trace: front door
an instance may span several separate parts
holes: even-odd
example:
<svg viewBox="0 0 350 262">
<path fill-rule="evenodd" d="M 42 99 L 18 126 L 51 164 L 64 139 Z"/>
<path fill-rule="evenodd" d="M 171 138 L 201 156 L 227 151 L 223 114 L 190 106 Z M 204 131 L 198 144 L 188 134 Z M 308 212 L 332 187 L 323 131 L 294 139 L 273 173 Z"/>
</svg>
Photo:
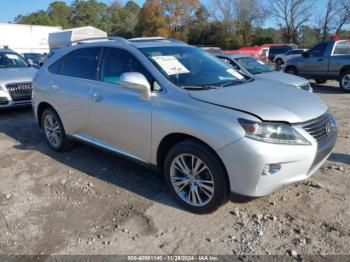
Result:
<svg viewBox="0 0 350 262">
<path fill-rule="evenodd" d="M 99 69 L 99 78 L 101 82 L 98 86 L 93 87 L 92 92 L 91 117 L 91 121 L 93 136 L 97 141 L 108 147 L 112 147 L 111 149 L 142 160 L 149 161 L 151 152 L 151 128 L 152 106 L 152 97 L 149 101 L 140 99 L 140 93 L 138 90 L 126 88 L 119 85 L 119 79 L 122 74 L 128 72 L 139 72 L 145 75 L 149 80 L 149 75 L 137 59 L 126 50 L 115 48 L 104 48 Z"/>
<path fill-rule="evenodd" d="M 321 43 L 312 48 L 309 52 L 309 56 L 307 57 L 302 56 L 300 60 L 301 62 L 299 66 L 298 67 L 300 75 L 312 78 L 312 77 L 316 77 L 320 75 L 326 75 L 327 71 L 328 63 L 327 57 L 324 57 L 324 54 L 327 47 L 327 43 Z"/>
</svg>

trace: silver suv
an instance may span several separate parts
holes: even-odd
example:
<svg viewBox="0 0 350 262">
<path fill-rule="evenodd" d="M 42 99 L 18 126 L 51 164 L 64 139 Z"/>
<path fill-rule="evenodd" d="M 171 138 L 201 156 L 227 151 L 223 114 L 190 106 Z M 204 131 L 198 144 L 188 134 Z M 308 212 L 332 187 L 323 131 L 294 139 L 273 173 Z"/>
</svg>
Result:
<svg viewBox="0 0 350 262">
<path fill-rule="evenodd" d="M 246 79 L 231 67 L 202 50 L 179 41 L 160 38 L 143 38 L 127 40 L 120 38 L 109 38 L 104 41 L 84 41 L 61 48 L 52 55 L 39 71 L 34 81 L 33 104 L 35 115 L 49 145 L 53 150 L 60 151 L 69 148 L 69 139 L 81 140 L 158 168 L 163 172 L 171 193 L 185 208 L 197 213 L 207 213 L 213 211 L 228 199 L 230 192 L 255 197 L 267 195 L 281 186 L 307 178 L 319 168 L 331 152 L 336 140 L 336 124 L 325 103 L 315 95 L 271 81 L 260 79 Z"/>
<path fill-rule="evenodd" d="M 37 70 L 29 66 L 27 62 L 17 53 L 9 49 L 0 49 L 0 108 L 6 108 L 24 106 L 30 106 L 31 102 L 32 88 L 32 84 L 33 78 Z"/>
</svg>

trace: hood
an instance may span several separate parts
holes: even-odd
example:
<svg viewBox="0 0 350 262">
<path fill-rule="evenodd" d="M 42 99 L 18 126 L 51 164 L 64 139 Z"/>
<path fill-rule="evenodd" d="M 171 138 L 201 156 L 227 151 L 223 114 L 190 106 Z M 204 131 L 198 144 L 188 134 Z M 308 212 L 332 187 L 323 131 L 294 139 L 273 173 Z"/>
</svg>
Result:
<svg viewBox="0 0 350 262">
<path fill-rule="evenodd" d="M 309 84 L 308 80 L 305 79 L 301 77 L 290 74 L 285 73 L 280 71 L 274 71 L 270 72 L 254 75 L 254 77 L 269 80 L 273 80 L 286 85 L 290 85 L 299 87 L 304 85 L 308 85 Z"/>
<path fill-rule="evenodd" d="M 34 75 L 37 71 L 35 68 L 31 67 L 23 67 L 19 68 L 0 68 L 0 85 L 1 83 L 5 84 L 11 82 L 34 81 L 33 80 Z"/>
<path fill-rule="evenodd" d="M 188 91 L 191 96 L 198 100 L 230 108 L 247 112 L 255 115 L 266 121 L 282 121 L 292 123 L 298 123 L 307 121 L 318 117 L 325 113 L 328 109 L 324 101 L 315 95 L 297 88 L 284 85 L 274 81 L 268 81 L 260 79 L 255 79 L 255 81 L 245 83 L 233 86 L 209 90 L 193 91 Z"/>
</svg>

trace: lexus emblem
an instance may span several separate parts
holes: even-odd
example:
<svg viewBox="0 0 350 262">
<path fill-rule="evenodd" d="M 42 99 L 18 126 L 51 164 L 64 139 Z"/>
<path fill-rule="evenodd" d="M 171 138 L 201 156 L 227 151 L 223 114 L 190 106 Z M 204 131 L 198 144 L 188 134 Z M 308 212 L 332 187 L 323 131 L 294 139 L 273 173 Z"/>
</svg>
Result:
<svg viewBox="0 0 350 262">
<path fill-rule="evenodd" d="M 326 133 L 328 137 L 331 133 L 332 131 L 332 126 L 331 122 L 328 122 L 326 126 Z"/>
</svg>

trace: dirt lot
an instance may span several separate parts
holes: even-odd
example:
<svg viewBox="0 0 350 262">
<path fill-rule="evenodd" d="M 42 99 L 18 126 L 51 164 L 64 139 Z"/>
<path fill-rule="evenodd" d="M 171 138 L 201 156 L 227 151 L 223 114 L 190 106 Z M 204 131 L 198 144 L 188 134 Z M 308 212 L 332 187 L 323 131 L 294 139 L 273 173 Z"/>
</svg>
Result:
<svg viewBox="0 0 350 262">
<path fill-rule="evenodd" d="M 44 142 L 42 135 L 34 120 L 30 110 L 21 110 L 0 112 L 0 254 L 235 254 L 239 255 L 258 254 L 299 254 L 303 255 L 320 254 L 350 254 L 350 117 L 349 108 L 350 94 L 345 94 L 328 83 L 328 85 L 314 86 L 315 92 L 327 101 L 338 121 L 339 133 L 337 144 L 333 154 L 321 169 L 308 181 L 283 188 L 268 197 L 258 199 L 245 203 L 234 201 L 228 203 L 213 214 L 200 216 L 188 213 L 180 208 L 168 195 L 163 181 L 158 174 L 134 163 L 97 149 L 78 143 L 71 152 L 61 154 L 50 151 Z"/>
</svg>

